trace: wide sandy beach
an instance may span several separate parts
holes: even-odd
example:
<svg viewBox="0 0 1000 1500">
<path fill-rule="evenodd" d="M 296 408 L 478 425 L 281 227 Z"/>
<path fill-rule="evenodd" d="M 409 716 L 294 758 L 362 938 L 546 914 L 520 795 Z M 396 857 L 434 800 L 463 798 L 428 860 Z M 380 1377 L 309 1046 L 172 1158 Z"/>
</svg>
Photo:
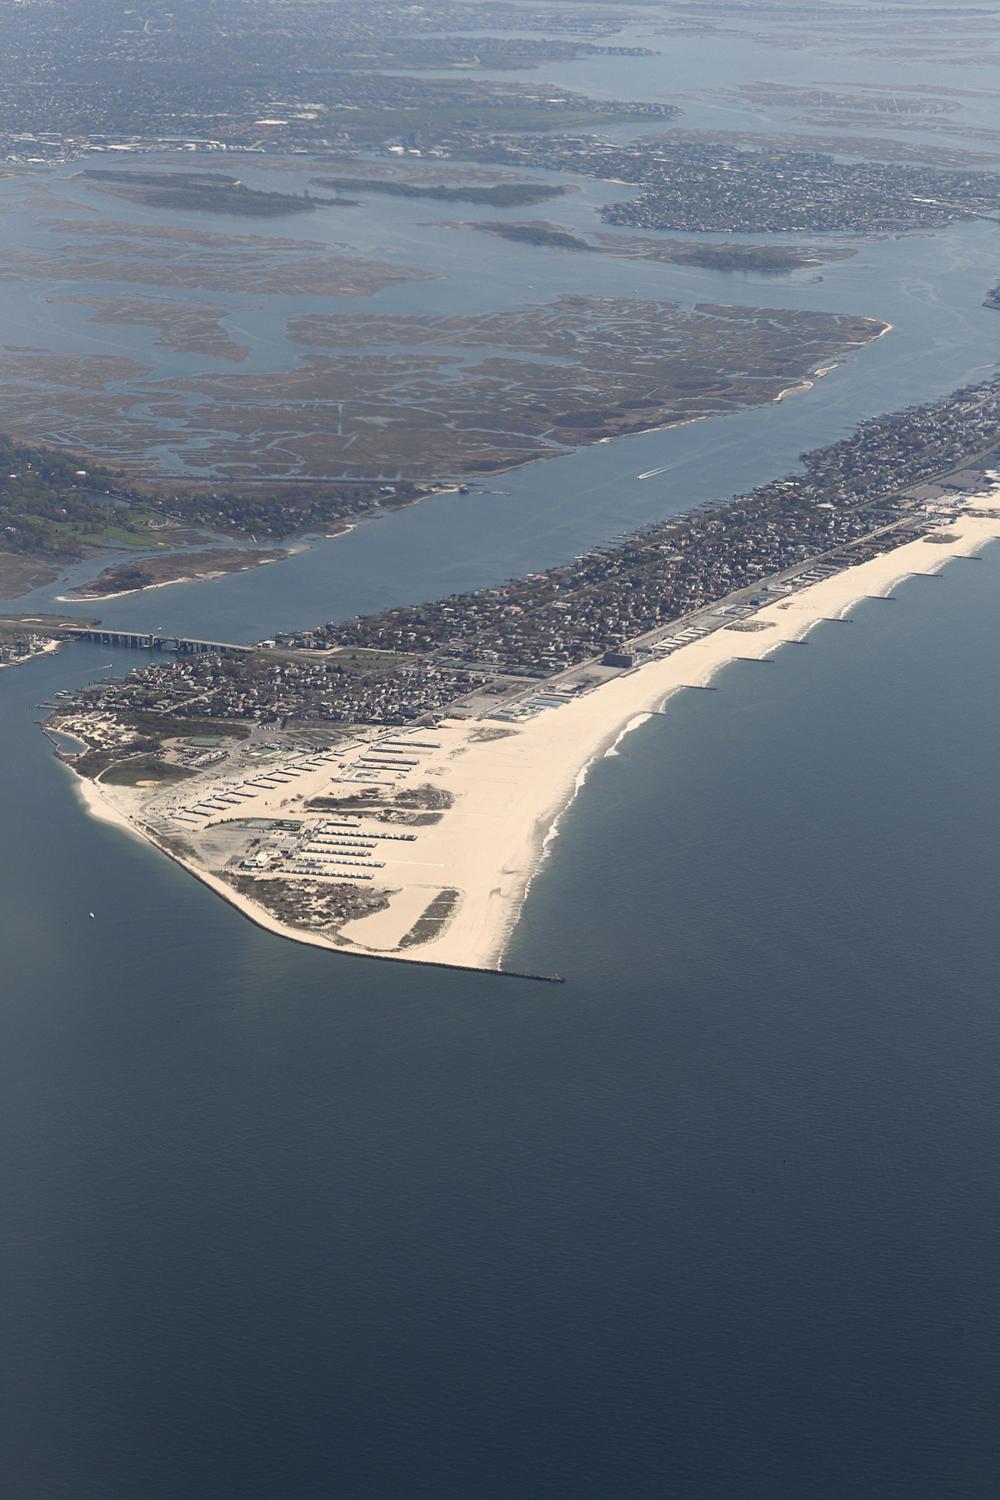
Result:
<svg viewBox="0 0 1000 1500">
<path fill-rule="evenodd" d="M 178 861 L 258 924 L 289 938 L 337 951 L 461 967 L 498 968 L 528 889 L 557 828 L 558 819 L 581 788 L 590 765 L 680 689 L 707 685 L 720 669 L 735 659 L 762 659 L 786 642 L 799 640 L 819 621 L 839 617 L 862 598 L 886 594 L 905 577 L 935 572 L 952 558 L 971 555 L 1000 536 L 1000 494 L 993 492 L 966 499 L 967 510 L 936 541 L 915 540 L 762 607 L 753 618 L 754 630 L 720 629 L 513 728 L 487 720 L 449 720 L 433 730 L 434 749 L 421 758 L 419 781 L 450 793 L 451 804 L 435 825 L 420 829 L 417 841 L 378 850 L 386 862 L 379 881 L 390 894 L 388 906 L 372 915 L 348 921 L 334 939 L 284 925 L 216 875 L 181 857 Z M 163 796 L 82 781 L 79 788 L 90 811 L 159 843 L 146 821 Z M 247 816 L 294 816 L 312 796 L 338 794 L 327 768 L 290 786 L 264 791 L 240 810 Z M 449 921 L 430 940 L 399 946 L 431 901 L 443 890 L 460 893 Z"/>
</svg>

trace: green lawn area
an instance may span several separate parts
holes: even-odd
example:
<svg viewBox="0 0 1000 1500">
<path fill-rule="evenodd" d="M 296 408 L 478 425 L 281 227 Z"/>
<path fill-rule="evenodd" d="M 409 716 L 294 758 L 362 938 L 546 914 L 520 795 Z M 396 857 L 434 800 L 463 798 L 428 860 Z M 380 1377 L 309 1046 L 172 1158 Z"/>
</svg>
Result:
<svg viewBox="0 0 1000 1500">
<path fill-rule="evenodd" d="M 154 755 L 140 755 L 111 765 L 100 777 L 101 782 L 113 785 L 133 786 L 142 781 L 155 781 L 165 783 L 186 779 L 194 773 L 185 768 L 165 763 Z"/>
<path fill-rule="evenodd" d="M 342 648 L 330 654 L 328 660 L 334 665 L 362 672 L 377 672 L 398 670 L 413 660 L 412 654 L 365 648 Z"/>
<path fill-rule="evenodd" d="M 187 718 L 137 710 L 120 713 L 121 721 L 141 734 L 154 738 L 158 741 L 165 739 L 186 739 L 209 736 L 225 739 L 243 740 L 249 737 L 253 727 L 250 723 L 240 720 L 217 720 L 195 717 Z"/>
<path fill-rule="evenodd" d="M 150 549 L 167 547 L 171 544 L 160 535 L 140 526 L 121 525 L 93 529 L 82 526 L 65 528 L 61 534 L 84 545 L 104 548 L 127 547 Z"/>
</svg>

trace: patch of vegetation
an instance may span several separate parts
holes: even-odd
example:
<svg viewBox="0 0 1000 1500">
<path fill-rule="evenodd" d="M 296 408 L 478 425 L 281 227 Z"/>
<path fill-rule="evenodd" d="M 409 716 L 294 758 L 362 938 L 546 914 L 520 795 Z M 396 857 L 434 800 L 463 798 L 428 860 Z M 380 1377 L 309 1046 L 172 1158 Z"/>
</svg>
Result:
<svg viewBox="0 0 1000 1500">
<path fill-rule="evenodd" d="M 213 735 L 219 738 L 246 739 L 251 731 L 251 725 L 237 721 L 221 722 L 209 719 L 167 719 L 158 714 L 141 710 L 117 712 L 116 719 L 121 727 L 132 732 L 133 739 L 110 747 L 90 747 L 79 754 L 65 756 L 80 775 L 91 779 L 99 777 L 118 785 L 134 785 L 137 780 L 174 780 L 186 778 L 190 773 L 187 768 L 170 766 L 160 759 L 166 739 Z M 86 702 L 87 691 L 81 695 L 81 701 Z M 143 766 L 133 774 L 131 767 Z M 59 728 L 58 716 L 54 727 Z"/>
<path fill-rule="evenodd" d="M 673 257 L 677 263 L 688 264 L 715 270 L 788 272 L 813 263 L 812 256 L 793 246 L 781 246 L 723 245 L 707 244 L 683 248 Z"/>
<path fill-rule="evenodd" d="M 155 574 L 143 565 L 137 564 L 125 564 L 106 570 L 100 576 L 88 590 L 79 589 L 74 591 L 82 594 L 91 590 L 95 593 L 127 592 L 148 587 L 155 581 Z"/>
<path fill-rule="evenodd" d="M 516 729 L 497 726 L 490 726 L 471 730 L 469 736 L 470 740 L 477 742 L 492 742 L 513 736 L 518 732 Z"/>
<path fill-rule="evenodd" d="M 426 783 L 418 787 L 400 790 L 395 799 L 396 805 L 405 807 L 436 808 L 447 808 L 453 806 L 454 795 L 445 789 Z"/>
<path fill-rule="evenodd" d="M 390 823 L 404 823 L 409 826 L 422 826 L 440 821 L 444 811 L 454 804 L 454 795 L 445 789 L 426 783 L 417 787 L 398 791 L 391 806 L 385 807 L 377 814 L 379 821 Z"/>
<path fill-rule="evenodd" d="M 172 715 L 167 720 L 161 715 L 140 710 L 132 710 L 116 715 L 121 723 L 141 733 L 154 736 L 157 742 L 164 738 L 213 737 L 243 740 L 250 736 L 252 725 L 236 720 L 216 720 L 209 718 L 187 718 Z"/>
<path fill-rule="evenodd" d="M 151 753 L 138 755 L 109 765 L 101 776 L 101 782 L 112 785 L 133 786 L 145 781 L 153 781 L 166 784 L 186 779 L 195 773 L 187 768 L 167 763 Z"/>
<path fill-rule="evenodd" d="M 596 247 L 567 231 L 557 229 L 547 225 L 515 224 L 506 224 L 502 222 L 483 222 L 475 225 L 476 228 L 511 241 L 573 251 L 597 251 Z"/>
<path fill-rule="evenodd" d="M 453 186 L 430 184 L 410 184 L 388 179 L 375 179 L 343 177 L 313 179 L 320 187 L 379 194 L 403 198 L 432 199 L 450 202 L 466 202 L 497 207 L 515 207 L 535 204 L 565 193 L 565 187 L 535 183 L 501 183 L 489 186 Z"/>
<path fill-rule="evenodd" d="M 166 548 L 177 542 L 176 527 L 205 526 L 216 532 L 272 539 L 307 533 L 341 530 L 353 517 L 412 503 L 426 494 L 426 488 L 412 483 L 339 485 L 282 485 L 222 491 L 190 486 L 181 489 L 154 481 L 133 481 L 87 459 L 0 436 L 0 556 L 14 559 L 9 570 L 15 585 L 23 573 L 15 559 L 24 556 L 62 564 L 115 548 Z M 115 587 L 144 587 L 161 576 L 154 564 L 145 562 L 116 568 Z"/>
<path fill-rule="evenodd" d="M 347 669 L 368 672 L 397 670 L 415 659 L 411 655 L 392 651 L 383 651 L 374 649 L 345 647 L 338 649 L 331 654 L 330 660 L 332 664 Z"/>
<path fill-rule="evenodd" d="M 360 484 L 339 486 L 326 484 L 291 485 L 269 483 L 266 487 L 225 490 L 190 488 L 178 490 L 153 482 L 136 488 L 136 499 L 156 508 L 162 516 L 188 524 L 205 525 L 215 530 L 271 539 L 344 528 L 342 523 L 376 509 L 393 508 L 413 502 L 427 492 L 424 487 L 403 481 L 390 486 Z"/>
<path fill-rule="evenodd" d="M 0 543 L 5 552 L 65 558 L 84 555 L 81 533 L 122 524 L 122 511 L 108 499 L 114 484 L 112 473 L 98 465 L 83 469 L 79 460 L 70 455 L 22 444 L 0 436 Z"/>
<path fill-rule="evenodd" d="M 226 871 L 222 877 L 239 892 L 260 905 L 287 925 L 315 931 L 326 931 L 334 937 L 346 921 L 370 915 L 388 907 L 389 893 L 364 889 L 352 883 L 342 883 L 301 880 L 292 881 L 278 877 L 253 878 Z"/>
<path fill-rule="evenodd" d="M 408 812 L 404 810 L 386 809 L 378 813 L 378 821 L 404 825 L 408 828 L 433 826 L 441 822 L 444 814 L 440 812 Z"/>
<path fill-rule="evenodd" d="M 189 841 L 177 834 L 160 830 L 157 835 L 157 840 L 159 844 L 178 857 L 189 860 L 197 860 L 198 854 Z"/>
<path fill-rule="evenodd" d="M 454 889 L 447 889 L 440 892 L 429 904 L 422 915 L 400 941 L 399 948 L 405 948 L 428 942 L 439 934 L 453 912 L 458 902 L 460 893 Z"/>
<path fill-rule="evenodd" d="M 65 639 L 54 620 L 46 618 L 19 619 L 14 618 L 0 618 L 0 647 L 24 640 L 33 635 L 58 640 Z"/>
<path fill-rule="evenodd" d="M 371 797 L 348 797 L 344 798 L 319 796 L 308 800 L 304 806 L 310 811 L 361 812 L 379 811 L 383 804 L 374 792 Z"/>
<path fill-rule="evenodd" d="M 107 185 L 107 190 L 148 207 L 213 212 L 253 217 L 273 217 L 290 213 L 313 212 L 317 207 L 331 204 L 334 200 L 314 198 L 307 190 L 301 195 L 262 191 L 248 187 L 237 179 L 214 174 L 198 173 L 151 173 L 105 169 L 88 169 L 81 173 L 84 177 Z"/>
<path fill-rule="evenodd" d="M 160 554 L 137 563 L 113 564 L 87 583 L 73 587 L 70 592 L 81 598 L 99 598 L 134 591 L 154 585 L 190 578 L 211 577 L 247 569 L 285 558 L 290 554 L 282 549 L 241 549 L 217 548 L 209 551 Z"/>
</svg>

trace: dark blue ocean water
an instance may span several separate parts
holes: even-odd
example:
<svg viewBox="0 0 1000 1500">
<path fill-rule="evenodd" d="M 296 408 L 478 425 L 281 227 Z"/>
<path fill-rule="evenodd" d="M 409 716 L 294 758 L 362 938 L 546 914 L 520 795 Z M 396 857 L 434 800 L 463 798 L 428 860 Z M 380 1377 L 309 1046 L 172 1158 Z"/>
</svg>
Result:
<svg viewBox="0 0 1000 1500">
<path fill-rule="evenodd" d="M 1000 1203 L 999 801 L 1000 696 L 993 661 L 1000 618 L 1000 548 L 821 628 L 766 666 L 734 665 L 716 691 L 684 694 L 600 764 L 567 817 L 517 933 L 511 962 L 565 972 L 565 988 L 335 959 L 270 938 L 138 842 L 80 815 L 68 775 L 40 751 L 34 703 L 104 663 L 84 646 L 0 675 L 4 860 L 0 869 L 0 1310 L 0 1465 L 11 1500 L 369 1500 L 643 1496 L 975 1500 L 995 1494 L 1000 1450 Z"/>
</svg>

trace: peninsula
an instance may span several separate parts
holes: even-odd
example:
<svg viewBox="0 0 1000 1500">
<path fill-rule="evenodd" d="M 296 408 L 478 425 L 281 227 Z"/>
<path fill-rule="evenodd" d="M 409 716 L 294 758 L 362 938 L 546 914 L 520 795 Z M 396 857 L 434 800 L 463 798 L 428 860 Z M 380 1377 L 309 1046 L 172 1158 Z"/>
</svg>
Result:
<svg viewBox="0 0 1000 1500">
<path fill-rule="evenodd" d="M 195 579 L 205 581 L 279 561 L 291 555 L 287 549 L 216 548 L 202 551 L 168 553 L 110 565 L 104 569 L 90 582 L 72 587 L 71 596 L 89 600 L 97 600 Z"/>
<path fill-rule="evenodd" d="M 601 215 L 607 223 L 634 228 L 694 232 L 884 235 L 937 227 L 962 219 L 995 216 L 1000 205 L 1000 179 L 993 173 L 944 170 L 926 165 L 848 160 L 819 151 L 721 145 L 711 138 L 648 137 L 639 147 L 593 136 L 552 135 L 519 137 L 502 134 L 482 136 L 462 153 L 470 159 L 522 170 L 539 168 L 588 176 L 639 188 L 638 196 L 605 206 Z"/>
<path fill-rule="evenodd" d="M 132 555 L 105 566 L 95 578 L 70 590 L 79 597 L 98 598 L 195 578 L 209 578 L 277 561 L 290 554 L 287 548 L 261 548 L 258 540 L 284 538 L 322 530 L 327 536 L 347 529 L 354 519 L 416 502 L 429 491 L 407 484 L 291 487 L 269 486 L 265 493 L 248 486 L 221 491 L 197 486 L 144 485 L 86 459 L 45 447 L 23 444 L 0 435 L 0 598 L 15 597 L 55 579 L 65 565 L 118 550 Z M 191 542 L 209 543 L 222 536 L 254 541 L 255 546 L 190 548 Z"/>
<path fill-rule="evenodd" d="M 509 586 L 246 647 L 217 643 L 136 641 L 179 650 L 176 662 L 145 668 L 69 700 L 50 723 L 82 742 L 71 763 L 90 811 L 147 839 L 258 923 L 285 936 L 346 953 L 474 968 L 497 969 L 526 892 L 563 813 L 595 760 L 679 689 L 704 687 L 727 662 L 766 660 L 774 649 L 911 574 L 930 573 L 1000 537 L 1000 479 L 996 467 L 1000 381 L 958 393 L 947 401 L 865 424 L 852 438 L 806 457 L 804 472 Z"/>
<path fill-rule="evenodd" d="M 0 620 L 0 669 L 24 663 L 37 656 L 57 650 L 60 644 L 58 631 L 53 631 L 45 621 L 20 622 Z"/>
</svg>

